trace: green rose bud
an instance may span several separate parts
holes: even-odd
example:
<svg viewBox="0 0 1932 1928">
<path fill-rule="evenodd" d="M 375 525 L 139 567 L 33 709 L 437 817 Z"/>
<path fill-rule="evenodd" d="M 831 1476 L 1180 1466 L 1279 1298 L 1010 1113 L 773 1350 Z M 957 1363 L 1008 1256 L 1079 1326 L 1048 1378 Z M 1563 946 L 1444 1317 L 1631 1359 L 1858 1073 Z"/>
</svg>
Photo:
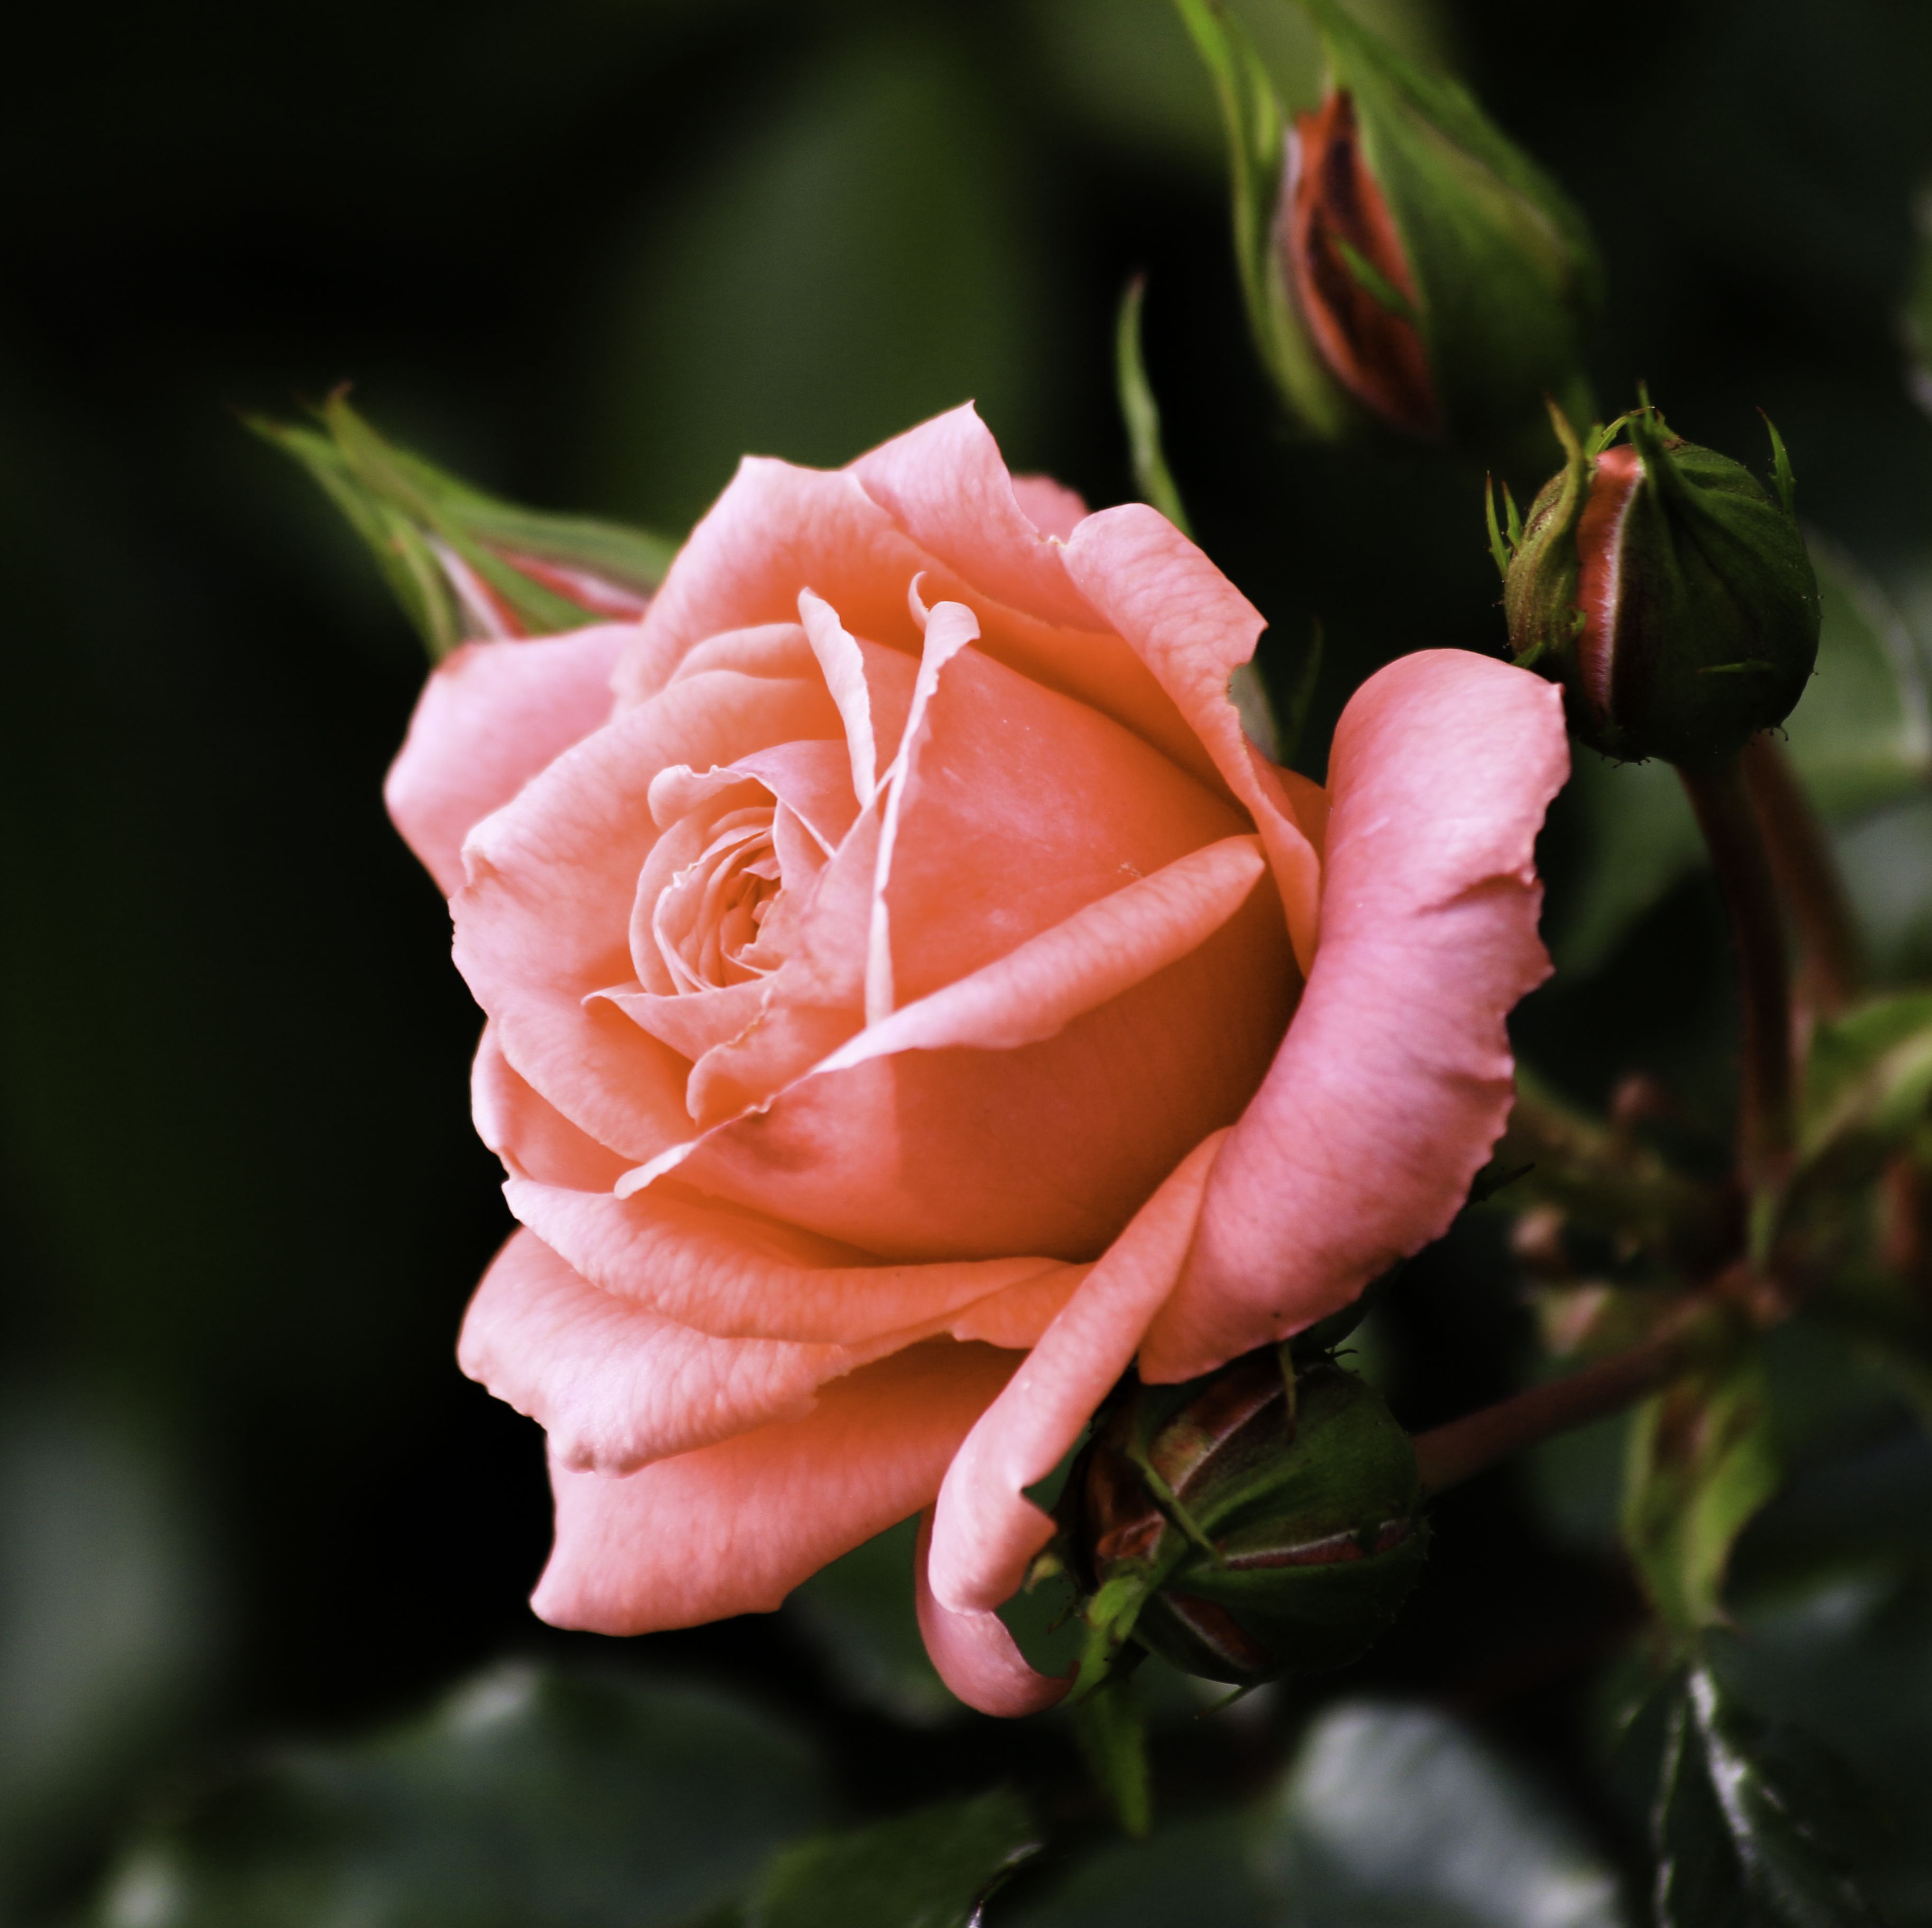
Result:
<svg viewBox="0 0 1932 1928">
<path fill-rule="evenodd" d="M 1133 1386 L 1108 1412 L 1071 1475 L 1061 1511 L 1063 1536 L 1090 1591 L 1085 1614 L 1091 1633 L 1082 1684 L 1102 1675 L 1129 1639 L 1197 1676 L 1245 1684 L 1340 1666 L 1364 1651 L 1389 1624 L 1419 1576 L 1427 1543 L 1414 1455 L 1408 1438 L 1364 1382 L 1331 1363 L 1317 1364 L 1291 1381 L 1272 1349 L 1180 1387 Z"/>
<path fill-rule="evenodd" d="M 583 518 L 533 511 L 484 493 L 380 435 L 337 391 L 320 407 L 316 427 L 256 418 L 250 424 L 308 470 L 364 541 L 435 661 L 466 640 L 552 634 L 602 621 L 638 620 L 668 567 L 675 546 L 648 532 Z"/>
<path fill-rule="evenodd" d="M 1292 412 L 1311 434 L 1341 439 L 1373 421 L 1415 439 L 1447 442 L 1511 463 L 1544 443 L 1543 397 L 1586 407 L 1582 340 L 1599 298 L 1599 271 L 1582 219 L 1552 182 L 1494 127 L 1460 86 L 1419 70 L 1352 20 L 1333 0 L 1302 0 L 1324 40 L 1330 79 L 1321 106 L 1288 121 L 1258 53 L 1217 0 L 1177 0 L 1219 86 L 1233 162 L 1237 251 L 1251 324 L 1263 358 Z"/>
<path fill-rule="evenodd" d="M 1773 428 L 1776 497 L 1738 462 L 1676 437 L 1648 403 L 1582 444 L 1559 415 L 1557 425 L 1569 460 L 1535 499 L 1526 523 L 1506 535 L 1492 525 L 1515 661 L 1562 683 L 1573 733 L 1603 753 L 1627 760 L 1660 757 L 1679 765 L 1712 765 L 1738 751 L 1754 734 L 1780 723 L 1796 704 L 1815 664 L 1821 611 L 1814 573 L 1793 513 L 1791 468 Z"/>
</svg>

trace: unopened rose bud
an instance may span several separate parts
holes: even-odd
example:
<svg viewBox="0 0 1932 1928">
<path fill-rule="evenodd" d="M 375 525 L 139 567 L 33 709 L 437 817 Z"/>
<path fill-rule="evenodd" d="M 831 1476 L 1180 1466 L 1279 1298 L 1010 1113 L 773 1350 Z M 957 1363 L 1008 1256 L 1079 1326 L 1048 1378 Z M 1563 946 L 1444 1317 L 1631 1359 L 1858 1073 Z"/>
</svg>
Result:
<svg viewBox="0 0 1932 1928">
<path fill-rule="evenodd" d="M 482 493 L 380 436 L 337 392 L 317 411 L 318 427 L 255 420 L 251 426 L 304 466 L 365 541 L 435 661 L 466 640 L 554 634 L 600 622 L 638 619 L 668 566 L 674 546 L 648 532 L 590 520 L 534 512 Z"/>
<path fill-rule="evenodd" d="M 1360 1655 L 1387 1628 L 1420 1573 L 1427 1540 L 1411 1441 L 1366 1383 L 1330 1363 L 1310 1367 L 1289 1384 L 1272 1348 L 1181 1387 L 1136 1387 L 1108 1414 L 1071 1477 L 1061 1522 L 1104 1627 L 1198 1676 L 1243 1684 L 1334 1668 Z"/>
<path fill-rule="evenodd" d="M 1461 88 L 1412 65 L 1329 0 L 1302 0 L 1326 47 L 1330 82 L 1319 108 L 1287 122 L 1259 55 L 1217 0 L 1179 0 L 1181 11 L 1220 84 L 1234 162 L 1237 245 L 1251 322 L 1262 355 L 1291 409 L 1310 433 L 1340 439 L 1373 421 L 1414 439 L 1444 441 L 1510 464 L 1544 441 L 1543 397 L 1587 409 L 1582 346 L 1599 296 L 1600 273 L 1582 219 L 1547 175 L 1497 130 Z M 1278 180 L 1267 179 L 1256 159 L 1271 150 L 1283 156 Z"/>
<path fill-rule="evenodd" d="M 1791 469 L 1774 429 L 1775 497 L 1738 462 L 1676 437 L 1648 404 L 1582 445 L 1559 417 L 1569 460 L 1538 495 L 1516 538 L 1498 538 L 1514 660 L 1562 683 L 1572 732 L 1595 748 L 1622 760 L 1660 757 L 1693 767 L 1717 763 L 1790 714 L 1814 667 L 1821 613 L 1815 578 L 1792 508 Z"/>
</svg>

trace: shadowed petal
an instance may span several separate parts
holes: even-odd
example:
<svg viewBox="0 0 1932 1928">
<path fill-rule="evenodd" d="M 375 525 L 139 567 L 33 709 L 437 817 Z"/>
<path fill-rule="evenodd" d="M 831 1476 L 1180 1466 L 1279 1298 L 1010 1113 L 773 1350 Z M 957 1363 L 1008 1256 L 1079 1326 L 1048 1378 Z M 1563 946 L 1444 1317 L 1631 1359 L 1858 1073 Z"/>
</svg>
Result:
<svg viewBox="0 0 1932 1928">
<path fill-rule="evenodd" d="M 1070 1684 L 1069 1679 L 1042 1675 L 1028 1663 L 1004 1624 L 992 1611 L 955 1612 L 940 1605 L 932 1592 L 926 1571 L 934 1520 L 932 1509 L 922 1513 L 915 1556 L 915 1602 L 918 1624 L 928 1655 L 945 1684 L 962 1702 L 995 1717 L 1017 1717 L 1043 1711 L 1063 1699 Z"/>
<path fill-rule="evenodd" d="M 814 1411 L 616 1478 L 551 1466 L 556 1518 L 555 1548 L 531 1603 L 540 1617 L 558 1626 L 624 1636 L 700 1624 L 742 1612 L 774 1611 L 792 1589 L 831 1561 L 929 1504 L 958 1443 L 1010 1375 L 1018 1357 L 985 1346 L 934 1341 L 896 1354 L 825 1387 Z"/>
<path fill-rule="evenodd" d="M 713 1444 L 780 1418 L 799 1418 L 812 1410 L 818 1387 L 866 1362 L 868 1354 L 841 1346 L 711 1338 L 596 1288 L 526 1229 L 514 1234 L 488 1270 L 470 1303 L 458 1346 L 458 1362 L 465 1374 L 546 1428 L 556 1463 L 574 1470 L 622 1474 L 658 1460 Z"/>
<path fill-rule="evenodd" d="M 1106 1393 L 1126 1370 L 1149 1322 L 1181 1274 L 1210 1167 L 1225 1137 L 1219 1132 L 1197 1145 L 1144 1207 L 1072 1297 L 970 1435 L 949 1469 L 939 1497 L 929 1576 L 937 1600 L 956 1613 L 991 1609 L 1010 1597 L 1021 1583 L 1028 1564 L 1052 1534 L 1051 1519 L 1025 1496 L 1024 1489 L 1046 1477 L 1071 1447 Z"/>
</svg>

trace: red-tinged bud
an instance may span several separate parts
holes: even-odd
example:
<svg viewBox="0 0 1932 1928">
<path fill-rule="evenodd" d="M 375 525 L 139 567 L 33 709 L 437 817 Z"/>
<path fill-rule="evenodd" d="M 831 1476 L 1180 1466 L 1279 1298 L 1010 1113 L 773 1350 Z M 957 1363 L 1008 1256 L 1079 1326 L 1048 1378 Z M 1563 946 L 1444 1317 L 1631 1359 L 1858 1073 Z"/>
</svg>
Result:
<svg viewBox="0 0 1932 1928">
<path fill-rule="evenodd" d="M 1104 1416 L 1071 1476 L 1060 1510 L 1062 1540 L 1086 1588 L 1089 1648 L 1082 1663 L 1082 1686 L 1103 1676 L 1129 1642 L 1203 1678 L 1243 1684 L 1334 1668 L 1358 1656 L 1384 1630 L 1420 1574 L 1427 1541 L 1411 1441 L 1365 1382 L 1327 1361 L 1292 1376 L 1273 1348 L 1180 1387 L 1131 1386 Z"/>
<path fill-rule="evenodd" d="M 304 466 L 367 543 L 434 660 L 464 640 L 548 635 L 601 621 L 638 619 L 668 566 L 674 546 L 654 535 L 616 525 L 530 511 L 484 493 L 379 435 L 338 392 L 318 412 L 318 428 L 255 420 L 251 425 Z"/>
<path fill-rule="evenodd" d="M 1572 732 L 1603 753 L 1628 760 L 1659 757 L 1685 766 L 1715 765 L 1790 714 L 1814 667 L 1820 616 L 1816 582 L 1792 511 L 1790 467 L 1773 430 L 1778 496 L 1774 497 L 1738 462 L 1674 436 L 1648 403 L 1580 444 L 1560 415 L 1557 424 L 1570 460 L 1538 496 L 1526 522 L 1492 531 L 1516 661 L 1563 683 Z"/>
<path fill-rule="evenodd" d="M 1285 403 L 1305 432 L 1326 439 L 1343 439 L 1377 425 L 1416 439 L 1444 442 L 1510 466 L 1544 459 L 1544 396 L 1586 409 L 1582 341 L 1597 304 L 1600 277 L 1586 228 L 1565 196 L 1450 79 L 1419 69 L 1361 26 L 1336 0 L 1299 0 L 1322 37 L 1330 77 L 1320 107 L 1288 121 L 1262 55 L 1221 0 L 1176 0 L 1217 86 L 1229 139 L 1238 261 L 1253 338 Z"/>
<path fill-rule="evenodd" d="M 1364 154 L 1352 95 L 1337 89 L 1318 111 L 1297 117 L 1289 141 L 1282 205 L 1284 253 L 1297 306 L 1332 373 L 1363 403 L 1390 424 L 1418 438 L 1435 436 L 1442 426 L 1427 352 L 1418 326 L 1415 280 L 1384 198 Z"/>
</svg>

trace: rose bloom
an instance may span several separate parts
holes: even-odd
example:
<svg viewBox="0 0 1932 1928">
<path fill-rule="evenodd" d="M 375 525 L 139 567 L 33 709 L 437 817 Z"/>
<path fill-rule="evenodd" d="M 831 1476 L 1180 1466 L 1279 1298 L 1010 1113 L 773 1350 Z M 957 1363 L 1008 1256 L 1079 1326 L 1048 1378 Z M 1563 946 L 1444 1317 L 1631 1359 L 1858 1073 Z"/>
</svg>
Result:
<svg viewBox="0 0 1932 1928">
<path fill-rule="evenodd" d="M 1140 504 L 1093 513 L 1057 484 L 1010 474 L 977 415 L 962 408 L 831 473 L 750 458 L 687 542 L 641 622 L 464 647 L 432 674 L 386 791 L 393 817 L 452 900 L 456 961 L 488 1017 L 473 1075 L 476 1126 L 502 1161 L 518 1230 L 483 1278 L 462 1330 L 463 1369 L 547 1429 L 556 1539 L 532 1605 L 554 1624 L 630 1634 L 771 1608 L 826 1562 L 923 1508 L 917 1599 L 928 1650 L 953 1690 L 988 1712 L 1024 1713 L 1064 1690 L 1028 1668 L 995 1614 L 1052 1529 L 1023 1490 L 1053 1469 L 1123 1372 L 1174 1382 L 1310 1324 L 1446 1228 L 1505 1122 L 1513 1088 L 1505 1014 L 1545 974 L 1533 839 L 1568 764 L 1558 690 L 1473 653 L 1425 650 L 1372 676 L 1340 718 L 1326 790 L 1264 760 L 1244 736 L 1228 685 L 1264 626 L 1251 605 L 1166 519 Z"/>
</svg>

